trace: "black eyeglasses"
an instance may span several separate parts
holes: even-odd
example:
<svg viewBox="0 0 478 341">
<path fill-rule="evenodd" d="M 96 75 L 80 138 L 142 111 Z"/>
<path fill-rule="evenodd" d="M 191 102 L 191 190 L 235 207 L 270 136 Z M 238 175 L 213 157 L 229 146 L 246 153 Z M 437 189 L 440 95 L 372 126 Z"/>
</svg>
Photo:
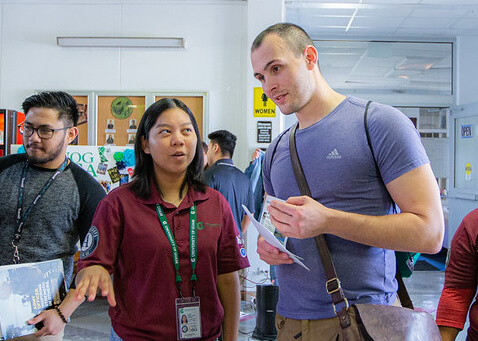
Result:
<svg viewBox="0 0 478 341">
<path fill-rule="evenodd" d="M 51 139 L 56 131 L 57 131 L 65 130 L 70 128 L 72 127 L 67 127 L 63 128 L 55 129 L 43 127 L 35 128 L 33 126 L 24 124 L 25 123 L 20 123 L 18 126 L 19 131 L 23 136 L 27 138 L 33 135 L 34 132 L 36 131 L 38 135 L 41 139 Z"/>
</svg>

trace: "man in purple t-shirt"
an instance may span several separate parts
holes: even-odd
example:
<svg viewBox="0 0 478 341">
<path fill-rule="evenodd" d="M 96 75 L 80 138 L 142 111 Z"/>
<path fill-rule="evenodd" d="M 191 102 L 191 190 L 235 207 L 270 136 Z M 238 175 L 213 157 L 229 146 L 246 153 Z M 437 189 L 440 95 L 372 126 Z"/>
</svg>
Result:
<svg viewBox="0 0 478 341">
<path fill-rule="evenodd" d="M 288 146 L 289 129 L 277 137 L 268 148 L 263 170 L 265 191 L 269 194 L 287 201 L 272 201 L 269 210 L 273 224 L 288 238 L 287 249 L 303 258 L 310 271 L 295 264 L 289 256 L 268 244 L 263 238 L 258 238 L 258 252 L 261 259 L 272 265 L 278 265 L 277 272 L 280 289 L 276 321 L 278 340 L 300 339 L 307 334 L 316 335 L 320 330 L 321 340 L 336 339 L 341 331 L 332 307 L 332 301 L 325 289 L 326 279 L 314 239 L 316 235 L 324 234 L 346 296 L 350 303 L 394 304 L 396 298 L 395 261 L 393 250 L 432 253 L 438 252 L 442 244 L 444 225 L 438 186 L 418 134 L 406 116 L 391 107 L 372 102 L 369 108 L 368 125 L 376 162 L 382 176 L 380 180 L 365 134 L 364 119 L 365 100 L 344 96 L 331 89 L 322 76 L 318 64 L 318 53 L 306 32 L 296 25 L 283 23 L 270 27 L 258 35 L 252 45 L 251 59 L 255 77 L 260 81 L 265 94 L 277 104 L 283 114 L 296 114 L 299 124 L 296 134 L 296 142 L 299 157 L 313 197 L 301 196 L 292 169 Z M 401 214 L 389 215 L 393 200 L 401 210 Z"/>
</svg>

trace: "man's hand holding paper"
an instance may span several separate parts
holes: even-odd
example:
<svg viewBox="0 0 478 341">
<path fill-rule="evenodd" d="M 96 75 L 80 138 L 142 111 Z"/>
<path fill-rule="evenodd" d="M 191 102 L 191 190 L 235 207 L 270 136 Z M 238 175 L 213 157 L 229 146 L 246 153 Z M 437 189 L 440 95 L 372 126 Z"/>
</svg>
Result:
<svg viewBox="0 0 478 341">
<path fill-rule="evenodd" d="M 301 261 L 301 258 L 290 252 L 269 230 L 257 221 L 243 204 L 243 208 L 251 220 L 252 224 L 258 231 L 261 236 L 258 241 L 257 247 L 258 249 L 257 251 L 261 259 L 271 265 L 287 264 L 291 264 L 295 262 L 300 265 L 309 270 Z M 268 209 L 265 206 L 264 210 Z"/>
</svg>

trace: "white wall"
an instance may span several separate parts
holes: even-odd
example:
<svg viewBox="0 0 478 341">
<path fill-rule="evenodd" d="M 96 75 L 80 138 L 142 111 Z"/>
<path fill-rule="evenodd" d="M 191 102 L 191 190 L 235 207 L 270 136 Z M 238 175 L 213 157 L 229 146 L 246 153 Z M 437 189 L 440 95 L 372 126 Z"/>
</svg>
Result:
<svg viewBox="0 0 478 341">
<path fill-rule="evenodd" d="M 208 131 L 227 129 L 237 135 L 239 144 L 235 158 L 236 164 L 243 170 L 247 165 L 248 159 L 246 125 L 246 77 L 247 67 L 245 51 L 247 47 L 247 32 L 246 21 L 247 3 L 239 1 L 190 3 L 166 2 L 158 4 L 127 2 L 121 5 L 109 2 L 90 1 L 83 4 L 44 0 L 32 2 L 18 2 L 4 1 L 0 8 L 1 17 L 0 66 L 0 107 L 20 110 L 22 101 L 36 90 L 52 89 L 77 91 L 83 90 L 122 91 L 148 91 L 207 92 L 209 103 Z M 186 49 L 178 51 L 166 51 L 148 48 L 64 48 L 56 45 L 56 36 L 144 36 L 185 37 Z"/>
<path fill-rule="evenodd" d="M 248 153 L 249 159 L 253 149 L 260 147 L 267 147 L 267 145 L 257 143 L 257 121 L 268 121 L 272 122 L 272 139 L 282 131 L 282 119 L 278 109 L 276 117 L 272 118 L 261 118 L 253 117 L 253 88 L 262 86 L 253 76 L 253 72 L 250 60 L 250 48 L 256 36 L 264 29 L 273 24 L 283 21 L 285 16 L 285 7 L 284 0 L 248 0 L 248 10 L 247 14 L 248 30 L 248 41 L 246 50 L 243 53 L 247 60 L 247 73 L 245 78 L 247 82 L 247 135 L 249 148 Z M 256 228 L 250 227 L 246 234 L 247 251 L 249 260 L 251 265 L 247 277 L 251 281 L 256 282 L 261 282 L 266 276 L 262 274 L 270 269 L 269 265 L 262 261 L 257 254 L 257 242 L 258 234 Z M 255 291 L 255 286 L 250 282 L 244 284 L 247 291 Z"/>
</svg>

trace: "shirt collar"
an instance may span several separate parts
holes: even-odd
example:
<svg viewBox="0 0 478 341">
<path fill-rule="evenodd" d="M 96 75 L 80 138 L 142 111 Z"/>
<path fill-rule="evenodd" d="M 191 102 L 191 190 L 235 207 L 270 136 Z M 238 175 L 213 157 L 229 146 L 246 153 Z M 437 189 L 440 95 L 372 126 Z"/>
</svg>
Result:
<svg viewBox="0 0 478 341">
<path fill-rule="evenodd" d="M 217 165 L 221 163 L 223 164 L 227 164 L 234 165 L 233 160 L 230 158 L 222 158 L 224 159 L 220 159 L 213 164 L 216 165 Z"/>
<path fill-rule="evenodd" d="M 169 208 L 175 208 L 172 204 L 164 202 L 164 201 L 159 194 L 158 190 L 154 181 L 152 180 L 150 181 L 151 191 L 150 197 L 145 199 L 137 197 L 138 201 L 144 204 L 149 204 L 151 205 L 160 204 L 164 207 Z M 186 194 L 184 199 L 179 206 L 182 208 L 188 208 L 192 207 L 193 203 L 195 202 L 207 200 L 209 198 L 209 194 L 200 192 L 195 190 L 190 186 Z"/>
</svg>

